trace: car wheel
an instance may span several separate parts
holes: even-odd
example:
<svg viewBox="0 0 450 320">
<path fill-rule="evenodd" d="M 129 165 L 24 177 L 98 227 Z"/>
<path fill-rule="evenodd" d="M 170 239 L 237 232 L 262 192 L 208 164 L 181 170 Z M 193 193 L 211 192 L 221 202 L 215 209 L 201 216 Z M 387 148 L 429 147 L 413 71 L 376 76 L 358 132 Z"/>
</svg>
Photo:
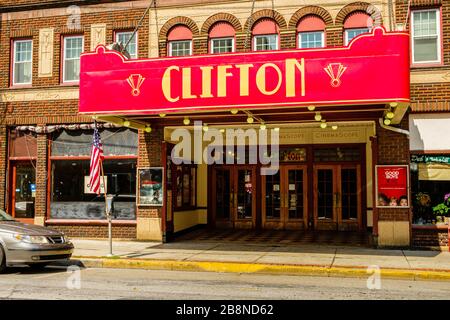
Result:
<svg viewBox="0 0 450 320">
<path fill-rule="evenodd" d="M 3 273 L 6 269 L 6 257 L 5 252 L 1 244 L 0 246 L 0 273 Z"/>
<path fill-rule="evenodd" d="M 49 263 L 36 263 L 34 264 L 29 264 L 29 267 L 33 269 L 34 270 L 41 270 L 45 268 L 48 264 Z"/>
</svg>

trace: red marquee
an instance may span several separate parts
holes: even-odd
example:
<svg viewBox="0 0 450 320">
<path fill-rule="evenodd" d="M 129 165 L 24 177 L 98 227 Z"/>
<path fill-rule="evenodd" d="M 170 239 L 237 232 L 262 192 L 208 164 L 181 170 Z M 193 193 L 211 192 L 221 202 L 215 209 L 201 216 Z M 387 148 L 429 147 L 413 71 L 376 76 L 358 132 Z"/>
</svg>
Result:
<svg viewBox="0 0 450 320">
<path fill-rule="evenodd" d="M 79 112 L 87 114 L 151 114 L 200 110 L 217 110 L 235 108 L 255 109 L 312 105 L 353 105 L 376 104 L 395 102 L 409 102 L 409 34 L 402 32 L 387 32 L 379 26 L 369 34 L 364 34 L 357 37 L 346 47 L 315 49 L 304 49 L 191 56 L 187 57 L 174 57 L 128 60 L 116 51 L 109 51 L 103 46 L 98 46 L 95 52 L 82 54 L 81 60 Z"/>
</svg>

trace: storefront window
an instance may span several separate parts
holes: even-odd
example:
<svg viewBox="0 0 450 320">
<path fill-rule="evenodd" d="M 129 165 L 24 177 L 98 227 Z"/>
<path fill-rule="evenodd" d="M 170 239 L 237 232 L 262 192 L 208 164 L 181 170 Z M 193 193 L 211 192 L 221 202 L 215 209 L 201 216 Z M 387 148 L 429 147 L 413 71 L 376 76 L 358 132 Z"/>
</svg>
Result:
<svg viewBox="0 0 450 320">
<path fill-rule="evenodd" d="M 92 137 L 92 131 L 64 131 L 56 133 L 53 137 L 50 169 L 51 177 L 51 194 L 50 215 L 51 219 L 67 219 L 96 220 L 105 219 L 105 203 L 103 194 L 99 195 L 91 193 L 88 186 L 90 161 L 89 156 Z M 102 130 L 101 135 L 105 157 L 103 164 L 105 176 L 106 193 L 115 196 L 113 218 L 120 220 L 133 220 L 136 216 L 136 176 L 137 154 L 137 132 L 127 129 L 117 129 L 113 130 Z"/>
<path fill-rule="evenodd" d="M 420 225 L 429 224 L 431 225 L 445 223 L 450 215 L 450 157 L 443 155 L 430 156 L 422 155 L 412 155 L 411 160 L 411 179 L 413 214 L 413 223 Z"/>
<path fill-rule="evenodd" d="M 180 165 L 175 167 L 173 170 L 175 183 L 174 198 L 175 201 L 174 206 L 176 210 L 181 210 L 190 209 L 196 206 L 196 177 L 197 169 L 195 165 Z"/>
</svg>

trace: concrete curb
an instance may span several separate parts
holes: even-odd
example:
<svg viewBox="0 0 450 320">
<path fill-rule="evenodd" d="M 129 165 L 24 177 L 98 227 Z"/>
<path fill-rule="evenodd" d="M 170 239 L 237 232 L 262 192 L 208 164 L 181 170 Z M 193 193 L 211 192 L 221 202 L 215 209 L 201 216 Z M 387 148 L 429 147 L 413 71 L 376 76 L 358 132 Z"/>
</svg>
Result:
<svg viewBox="0 0 450 320">
<path fill-rule="evenodd" d="M 367 267 L 341 266 L 335 266 L 331 267 L 323 265 L 293 265 L 231 262 L 195 261 L 163 260 L 110 258 L 94 257 L 73 257 L 74 261 L 70 261 L 69 264 L 75 263 L 86 268 L 110 268 L 129 269 L 163 270 L 180 271 L 199 271 L 216 272 L 239 273 L 266 274 L 305 275 L 313 276 L 338 277 L 351 277 L 366 278 L 371 275 L 374 271 L 368 272 Z M 450 281 L 450 270 L 401 269 L 389 268 L 381 268 L 380 273 L 381 277 L 388 278 L 410 280 L 446 280 Z"/>
</svg>

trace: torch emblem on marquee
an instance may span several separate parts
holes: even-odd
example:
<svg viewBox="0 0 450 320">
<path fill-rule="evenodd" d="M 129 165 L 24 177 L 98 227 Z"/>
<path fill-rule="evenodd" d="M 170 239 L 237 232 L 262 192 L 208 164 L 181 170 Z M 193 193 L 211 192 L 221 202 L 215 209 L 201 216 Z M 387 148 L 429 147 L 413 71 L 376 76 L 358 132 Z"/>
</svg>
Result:
<svg viewBox="0 0 450 320">
<path fill-rule="evenodd" d="M 145 80 L 145 76 L 144 78 L 141 74 L 131 74 L 127 79 L 127 81 L 131 88 L 131 94 L 136 97 L 140 95 L 140 88 Z"/>
<path fill-rule="evenodd" d="M 339 87 L 341 84 L 341 77 L 345 71 L 346 71 L 347 67 L 340 63 L 330 63 L 325 69 L 324 67 L 325 72 L 329 75 L 331 79 L 330 83 L 332 87 Z"/>
</svg>

